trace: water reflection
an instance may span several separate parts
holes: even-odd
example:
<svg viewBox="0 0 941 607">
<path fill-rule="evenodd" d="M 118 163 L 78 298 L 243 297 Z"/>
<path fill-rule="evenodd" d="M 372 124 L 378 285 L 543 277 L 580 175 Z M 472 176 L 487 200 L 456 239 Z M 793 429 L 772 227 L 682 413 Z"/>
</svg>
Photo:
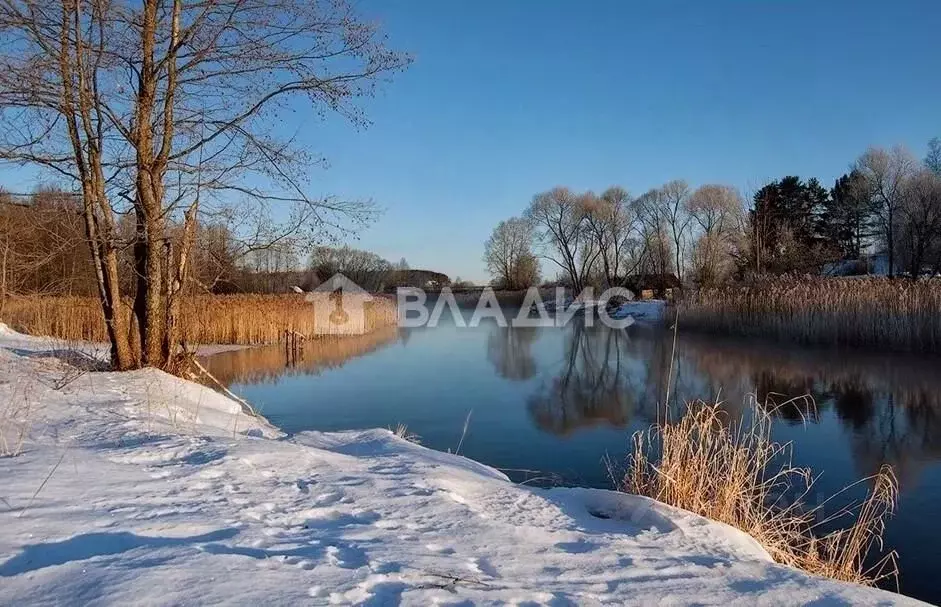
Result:
<svg viewBox="0 0 941 607">
<path fill-rule="evenodd" d="M 707 341 L 691 335 L 684 340 L 681 355 L 702 374 L 718 377 L 736 375 L 752 380 L 743 387 L 755 395 L 759 403 L 771 403 L 805 394 L 812 396 L 815 406 L 799 399 L 774 410 L 774 414 L 792 423 L 818 422 L 831 409 L 848 434 L 858 472 L 865 475 L 873 473 L 884 463 L 892 464 L 903 484 L 913 481 L 922 462 L 941 457 L 941 377 L 938 360 L 867 352 L 796 349 L 767 344 Z M 712 364 L 704 365 L 701 361 L 708 357 Z M 741 393 L 730 398 L 743 397 Z"/>
<path fill-rule="evenodd" d="M 813 425 L 830 410 L 847 431 L 859 475 L 875 473 L 883 463 L 892 464 L 902 483 L 913 482 L 922 462 L 941 458 L 941 377 L 938 360 L 860 352 L 797 349 L 771 344 L 681 335 L 677 341 L 669 406 L 675 415 L 688 400 L 720 398 L 731 420 L 741 416 L 752 399 L 787 425 Z M 539 369 L 533 350 L 537 330 L 491 327 L 487 342 L 487 357 L 498 376 L 515 381 L 533 380 L 534 388 L 525 402 L 533 423 L 542 430 L 564 437 L 584 428 L 607 425 L 622 429 L 634 419 L 645 425 L 660 418 L 670 370 L 673 336 L 670 332 L 626 331 L 574 323 L 557 331 L 564 333 L 561 361 Z"/>
<path fill-rule="evenodd" d="M 494 323 L 487 341 L 487 356 L 497 374 L 501 377 L 512 380 L 525 380 L 534 377 L 537 371 L 537 366 L 532 350 L 532 345 L 541 329 L 540 327 L 519 327 L 515 328 L 507 326 L 502 327 Z"/>
<path fill-rule="evenodd" d="M 858 351 L 809 350 L 768 343 L 679 334 L 669 390 L 671 415 L 679 413 L 687 400 L 720 398 L 731 419 L 740 418 L 753 398 L 786 425 L 817 425 L 829 411 L 845 431 L 858 475 L 873 474 L 884 463 L 892 464 L 903 485 L 914 482 L 924 463 L 941 459 L 941 367 L 938 360 Z M 403 358 L 441 338 L 459 345 L 453 331 L 485 331 L 485 357 L 496 377 L 525 387 L 525 408 L 534 426 L 555 436 L 570 436 L 584 429 L 605 427 L 624 428 L 635 422 L 640 428 L 661 418 L 674 346 L 672 333 L 635 327 L 625 331 L 574 322 L 563 328 L 501 327 L 493 323 L 477 329 L 385 329 L 367 335 L 309 341 L 295 355 L 278 346 L 232 351 L 205 358 L 204 363 L 212 374 L 226 385 L 276 383 L 282 376 L 315 375 L 396 343 L 403 347 Z M 438 371 L 424 367 L 418 372 L 433 375 Z M 445 385 L 455 378 L 435 377 Z"/>
<path fill-rule="evenodd" d="M 643 391 L 635 374 L 629 373 L 627 367 L 630 356 L 627 351 L 629 342 L 624 332 L 611 330 L 604 327 L 586 327 L 578 321 L 566 327 L 565 349 L 560 372 L 540 382 L 538 389 L 528 398 L 527 407 L 536 425 L 542 429 L 562 436 L 580 428 L 605 423 L 620 427 L 627 425 L 636 407 L 637 395 Z"/>
<path fill-rule="evenodd" d="M 339 367 L 350 360 L 376 351 L 398 341 L 407 342 L 408 330 L 391 327 L 386 327 L 364 335 L 337 337 L 327 337 L 301 342 L 296 349 L 281 344 L 229 351 L 202 358 L 201 362 L 213 376 L 225 385 L 244 384 L 274 383 L 284 376 L 315 375 L 327 370 Z"/>
</svg>

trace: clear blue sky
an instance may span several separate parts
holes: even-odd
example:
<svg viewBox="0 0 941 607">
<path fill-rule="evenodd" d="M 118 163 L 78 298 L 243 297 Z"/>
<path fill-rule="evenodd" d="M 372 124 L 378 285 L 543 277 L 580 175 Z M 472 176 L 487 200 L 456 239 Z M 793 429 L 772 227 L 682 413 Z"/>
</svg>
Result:
<svg viewBox="0 0 941 607">
<path fill-rule="evenodd" d="M 709 182 L 728 183 L 743 189 L 786 174 L 818 177 L 828 186 L 869 145 L 905 144 L 922 157 L 928 138 L 941 133 L 941 2 L 813 1 L 562 2 L 511 1 L 469 2 L 400 0 L 393 2 L 374 0 L 359 5 L 384 23 L 392 43 L 415 54 L 415 63 L 368 106 L 373 125 L 362 133 L 330 128 L 319 147 L 333 164 L 321 180 L 324 190 L 373 197 L 388 210 L 376 226 L 364 232 L 360 244 L 395 260 L 404 255 L 413 267 L 428 267 L 481 282 L 487 278 L 481 259 L 483 243 L 498 220 L 520 213 L 534 194 L 557 185 L 599 190 L 618 183 L 637 193 L 678 177 L 696 185 Z"/>
<path fill-rule="evenodd" d="M 336 117 L 319 124 L 303 116 L 302 140 L 328 159 L 329 169 L 313 169 L 311 193 L 375 199 L 386 213 L 354 243 L 395 261 L 406 256 L 411 266 L 434 269 L 476 281 L 488 279 L 481 259 L 483 243 L 497 221 L 520 213 L 534 194 L 558 185 L 597 190 L 619 183 L 636 194 L 676 177 L 693 184 L 728 183 L 744 190 L 783 175 L 817 176 L 828 186 L 867 145 L 905 144 L 922 157 L 928 138 L 941 134 L 941 1 L 715 1 L 619 2 L 395 0 L 359 0 L 361 12 L 383 23 L 393 47 L 411 52 L 416 62 L 365 106 L 373 125 L 358 131 Z"/>
</svg>

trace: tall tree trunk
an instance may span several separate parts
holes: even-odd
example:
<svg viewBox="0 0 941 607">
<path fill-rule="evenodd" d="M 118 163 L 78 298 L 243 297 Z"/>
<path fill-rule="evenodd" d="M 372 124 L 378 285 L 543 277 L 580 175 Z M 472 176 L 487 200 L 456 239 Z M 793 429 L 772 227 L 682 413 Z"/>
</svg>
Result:
<svg viewBox="0 0 941 607">
<path fill-rule="evenodd" d="M 183 231 L 175 260 L 172 248 L 168 242 L 166 257 L 168 266 L 173 268 L 174 272 L 166 271 L 166 306 L 167 314 L 165 326 L 162 354 L 166 361 L 171 361 L 176 352 L 177 345 L 182 343 L 182 337 L 180 329 L 180 314 L 183 292 L 188 274 L 190 254 L 195 240 L 196 218 L 198 203 L 198 198 L 185 214 Z"/>
<path fill-rule="evenodd" d="M 141 347 L 141 364 L 145 366 L 165 367 L 169 360 L 164 354 L 164 346 L 166 326 L 165 274 L 168 261 L 164 259 L 164 234 L 163 223 L 159 218 L 153 219 L 156 213 L 149 201 L 139 204 L 138 233 L 142 237 L 135 245 L 134 251 L 137 274 L 137 288 L 134 304 L 134 311 L 137 321 Z M 142 198 L 149 198 L 147 190 L 139 189 Z"/>
<path fill-rule="evenodd" d="M 145 0 L 141 18 L 141 50 L 142 56 L 136 104 L 134 136 L 137 168 L 135 209 L 138 227 L 138 235 L 144 238 L 135 249 L 135 265 L 138 269 L 137 290 L 134 307 L 140 333 L 141 363 L 147 366 L 166 367 L 169 361 L 164 354 L 164 346 L 166 326 L 165 271 L 168 262 L 164 258 L 165 219 L 163 215 L 163 177 L 166 163 L 156 156 L 153 118 L 159 75 L 154 59 L 158 4 L 157 0 Z"/>
<path fill-rule="evenodd" d="M 894 277 L 894 214 L 890 208 L 888 215 L 887 237 L 888 259 L 888 277 Z"/>
</svg>

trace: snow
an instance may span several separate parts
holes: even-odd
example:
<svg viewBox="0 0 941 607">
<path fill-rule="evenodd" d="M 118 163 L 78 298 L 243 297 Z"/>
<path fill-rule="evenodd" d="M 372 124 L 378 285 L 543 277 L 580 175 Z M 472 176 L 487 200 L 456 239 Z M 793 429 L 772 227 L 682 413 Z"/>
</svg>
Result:
<svg viewBox="0 0 941 607">
<path fill-rule="evenodd" d="M 110 346 L 106 343 L 68 340 L 52 337 L 27 335 L 15 331 L 4 323 L 0 321 L 0 343 L 5 349 L 17 350 L 23 353 L 31 352 L 48 354 L 53 352 L 66 353 L 77 353 L 90 360 L 105 362 L 109 360 Z M 239 344 L 204 344 L 195 346 L 195 353 L 200 356 L 207 356 L 224 352 L 249 348 L 250 346 Z"/>
<path fill-rule="evenodd" d="M 634 300 L 625 302 L 609 312 L 608 316 L 613 319 L 624 319 L 630 316 L 636 322 L 654 324 L 662 322 L 665 316 L 666 300 Z M 564 304 L 564 310 L 572 312 L 581 311 L 581 312 L 594 310 L 608 304 L 604 301 L 594 300 L 573 300 L 569 299 Z M 550 313 L 557 311 L 555 302 L 551 301 L 541 304 L 534 304 L 534 306 Z"/>
<path fill-rule="evenodd" d="M 630 315 L 636 322 L 651 323 L 658 323 L 663 321 L 665 315 L 666 301 L 653 299 L 649 300 L 639 300 L 629 301 L 622 304 L 611 314 L 611 318 L 625 318 Z"/>
<path fill-rule="evenodd" d="M 772 605 L 918 604 L 905 597 L 813 577 L 774 563 L 755 541 L 739 531 L 638 496 L 578 488 L 542 489 L 512 484 L 501 472 L 463 457 L 427 449 L 382 430 L 284 435 L 262 419 L 246 414 L 240 405 L 210 390 L 151 369 L 127 373 L 79 372 L 58 353 L 40 350 L 34 339 L 0 330 L 0 403 L 30 402 L 30 436 L 21 455 L 0 459 L 0 603 L 14 605 L 95 604 L 411 604 L 528 604 L 561 605 L 639 604 Z"/>
</svg>

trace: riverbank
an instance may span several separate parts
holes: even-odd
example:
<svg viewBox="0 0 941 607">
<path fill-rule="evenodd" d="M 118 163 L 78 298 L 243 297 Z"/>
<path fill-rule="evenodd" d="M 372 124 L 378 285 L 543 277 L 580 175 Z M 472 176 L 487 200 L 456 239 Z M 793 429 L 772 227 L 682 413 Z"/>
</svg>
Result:
<svg viewBox="0 0 941 607">
<path fill-rule="evenodd" d="M 918 604 L 905 597 L 814 577 L 774 563 L 750 537 L 736 530 L 639 497 L 598 490 L 558 488 L 547 490 L 511 484 L 502 473 L 460 456 L 429 450 L 381 430 L 332 433 L 308 432 L 289 437 L 216 392 L 151 369 L 126 373 L 81 372 L 32 338 L 5 331 L 0 334 L 0 389 L 4 411 L 20 410 L 29 433 L 18 456 L 0 458 L 0 578 L 9 604 L 109 603 L 434 604 L 459 602 L 569 604 L 756 604 Z"/>
</svg>

